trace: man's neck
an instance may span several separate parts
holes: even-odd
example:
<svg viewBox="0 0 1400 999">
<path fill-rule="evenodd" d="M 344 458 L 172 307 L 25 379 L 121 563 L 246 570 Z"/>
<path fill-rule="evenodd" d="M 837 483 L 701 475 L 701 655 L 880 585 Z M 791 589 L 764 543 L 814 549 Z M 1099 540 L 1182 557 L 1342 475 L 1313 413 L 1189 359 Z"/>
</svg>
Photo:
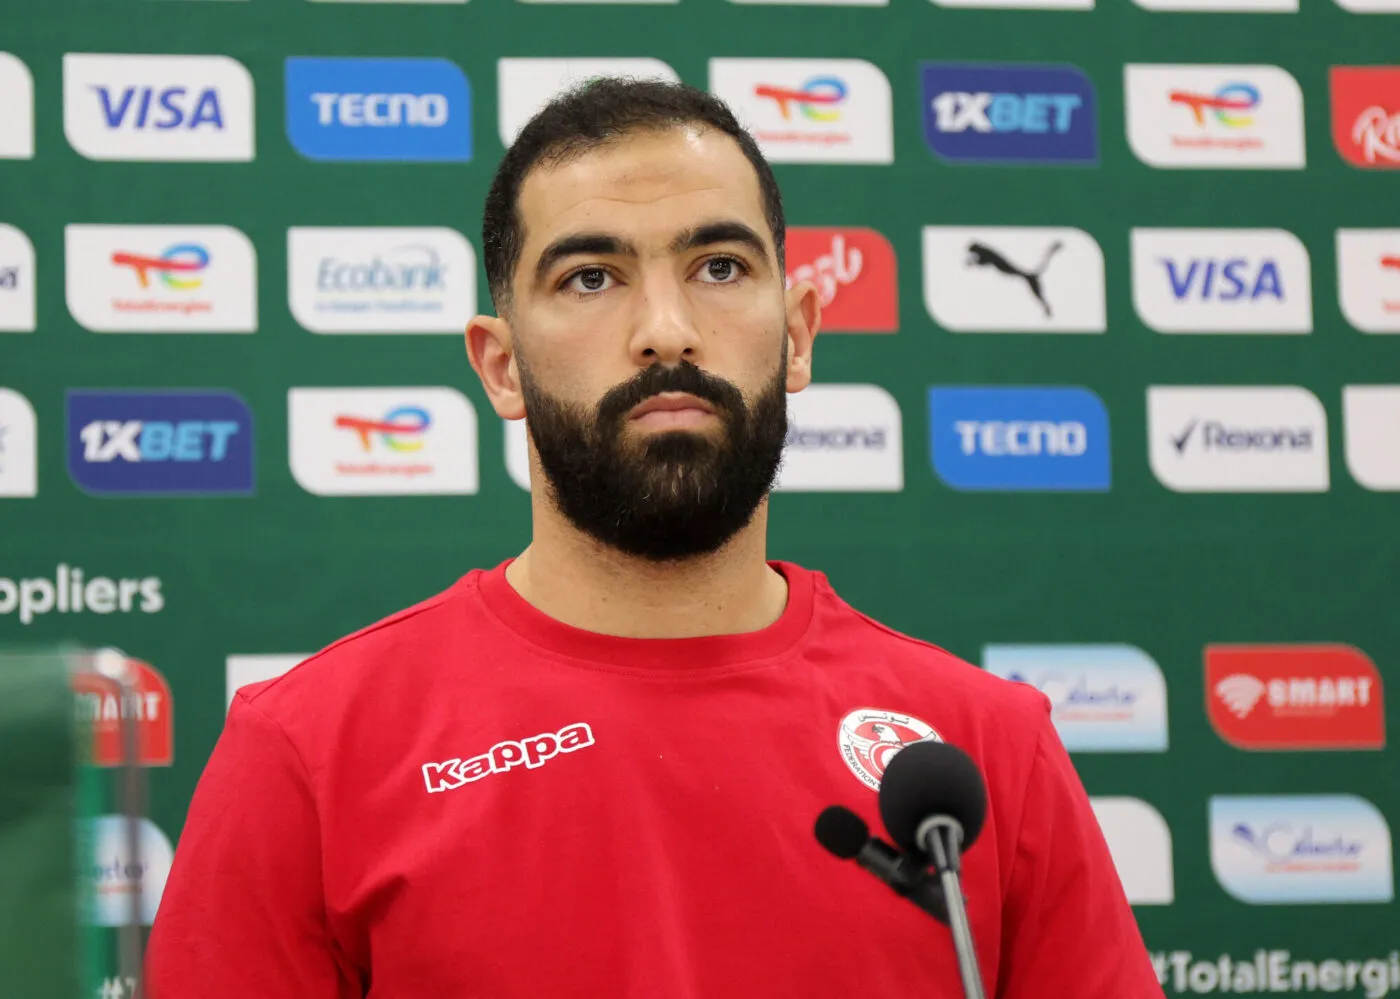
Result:
<svg viewBox="0 0 1400 999">
<path fill-rule="evenodd" d="M 766 502 L 756 511 L 753 520 L 718 553 L 677 562 L 657 563 L 620 553 L 577 530 L 554 510 L 541 510 L 547 503 L 536 497 L 533 539 L 528 548 L 506 568 L 506 579 L 519 595 L 536 609 L 565 624 L 596 633 L 635 638 L 681 638 L 752 632 L 768 626 L 781 616 L 787 601 L 787 581 L 765 562 Z"/>
</svg>

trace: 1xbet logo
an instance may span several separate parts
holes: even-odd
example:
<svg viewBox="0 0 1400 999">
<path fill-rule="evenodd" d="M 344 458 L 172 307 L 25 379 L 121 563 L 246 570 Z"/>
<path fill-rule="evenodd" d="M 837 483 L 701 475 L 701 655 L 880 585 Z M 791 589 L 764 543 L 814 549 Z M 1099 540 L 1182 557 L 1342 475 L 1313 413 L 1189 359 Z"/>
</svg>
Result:
<svg viewBox="0 0 1400 999">
<path fill-rule="evenodd" d="M 924 124 L 926 141 L 935 156 L 952 161 L 990 163 L 1097 164 L 1099 157 L 1096 96 L 1092 81 L 1076 66 L 956 63 L 937 63 L 923 65 Z"/>
<path fill-rule="evenodd" d="M 129 392 L 69 391 L 67 398 L 68 469 L 73 482 L 88 493 L 117 495 L 182 494 L 189 495 L 248 495 L 254 492 L 254 450 L 251 412 L 236 394 L 225 392 Z"/>
</svg>

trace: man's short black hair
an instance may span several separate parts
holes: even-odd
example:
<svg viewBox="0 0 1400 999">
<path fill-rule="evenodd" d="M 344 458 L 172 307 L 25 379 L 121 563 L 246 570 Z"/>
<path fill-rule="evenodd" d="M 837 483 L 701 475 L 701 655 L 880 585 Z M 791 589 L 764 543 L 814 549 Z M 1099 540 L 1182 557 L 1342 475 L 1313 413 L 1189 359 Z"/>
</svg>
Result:
<svg viewBox="0 0 1400 999">
<path fill-rule="evenodd" d="M 529 171 L 541 163 L 556 165 L 635 131 L 657 131 L 690 125 L 712 128 L 733 138 L 757 173 L 764 212 L 774 240 L 779 268 L 784 262 L 785 223 L 779 188 L 769 165 L 752 137 L 738 122 L 725 102 L 708 93 L 687 85 L 656 80 L 603 77 L 585 83 L 555 98 L 525 125 L 499 164 L 485 203 L 482 239 L 485 268 L 491 297 L 498 311 L 508 302 L 513 274 L 519 261 L 524 239 L 523 224 L 518 211 L 519 191 Z"/>
</svg>

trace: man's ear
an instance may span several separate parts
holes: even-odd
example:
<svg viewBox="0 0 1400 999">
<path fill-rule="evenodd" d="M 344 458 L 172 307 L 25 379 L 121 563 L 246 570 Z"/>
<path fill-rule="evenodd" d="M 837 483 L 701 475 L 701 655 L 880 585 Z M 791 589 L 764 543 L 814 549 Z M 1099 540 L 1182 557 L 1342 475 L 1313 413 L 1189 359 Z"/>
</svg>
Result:
<svg viewBox="0 0 1400 999">
<path fill-rule="evenodd" d="M 786 388 L 789 393 L 799 392 L 811 382 L 813 342 L 820 328 L 820 297 L 815 285 L 809 281 L 800 281 L 786 291 L 786 316 L 788 344 L 788 366 Z"/>
<path fill-rule="evenodd" d="M 501 317 L 477 315 L 469 323 L 465 332 L 465 342 L 467 355 L 495 412 L 504 419 L 517 420 L 525 417 L 525 405 L 515 355 L 512 330 L 509 322 Z"/>
</svg>

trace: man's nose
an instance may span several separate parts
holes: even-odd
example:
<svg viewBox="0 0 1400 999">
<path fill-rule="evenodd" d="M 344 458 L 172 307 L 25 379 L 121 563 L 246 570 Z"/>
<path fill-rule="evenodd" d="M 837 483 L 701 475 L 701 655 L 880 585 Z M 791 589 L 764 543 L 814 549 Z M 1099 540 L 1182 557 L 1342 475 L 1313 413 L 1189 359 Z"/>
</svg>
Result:
<svg viewBox="0 0 1400 999">
<path fill-rule="evenodd" d="M 631 346 L 632 359 L 640 367 L 646 367 L 658 362 L 671 367 L 684 360 L 696 364 L 702 364 L 702 339 L 680 280 L 670 274 L 650 276 L 643 282 L 636 327 Z"/>
</svg>

